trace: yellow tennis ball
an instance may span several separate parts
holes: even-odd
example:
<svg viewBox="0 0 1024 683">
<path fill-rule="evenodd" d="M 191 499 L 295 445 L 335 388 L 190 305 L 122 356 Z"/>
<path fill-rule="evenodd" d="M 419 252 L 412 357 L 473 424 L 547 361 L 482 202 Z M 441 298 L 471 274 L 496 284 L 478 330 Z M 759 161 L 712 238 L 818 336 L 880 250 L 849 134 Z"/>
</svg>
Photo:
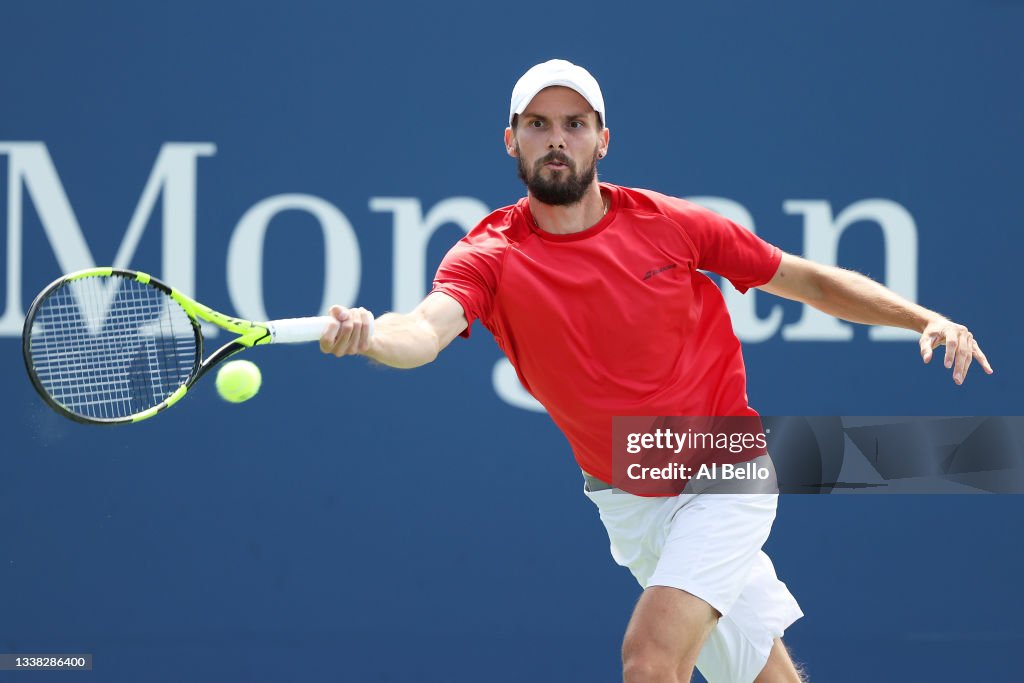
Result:
<svg viewBox="0 0 1024 683">
<path fill-rule="evenodd" d="M 246 360 L 236 360 L 225 363 L 219 370 L 216 379 L 216 387 L 219 394 L 224 400 L 234 403 L 244 402 L 257 394 L 260 388 L 262 379 L 260 369 L 253 363 Z"/>
</svg>

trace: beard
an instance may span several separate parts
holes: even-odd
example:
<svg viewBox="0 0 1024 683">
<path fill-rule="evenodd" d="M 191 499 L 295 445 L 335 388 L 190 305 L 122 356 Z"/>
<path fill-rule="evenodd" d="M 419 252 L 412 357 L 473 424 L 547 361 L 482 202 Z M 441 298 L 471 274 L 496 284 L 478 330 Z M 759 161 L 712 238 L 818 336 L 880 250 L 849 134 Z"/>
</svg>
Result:
<svg viewBox="0 0 1024 683">
<path fill-rule="evenodd" d="M 553 150 L 534 163 L 532 172 L 527 167 L 516 145 L 518 177 L 523 181 L 531 195 L 541 202 L 555 206 L 566 206 L 579 203 L 596 176 L 598 153 L 596 148 L 588 164 L 578 172 L 575 164 L 563 153 Z M 565 170 L 550 173 L 548 177 L 543 177 L 544 165 L 552 160 L 567 165 Z"/>
</svg>

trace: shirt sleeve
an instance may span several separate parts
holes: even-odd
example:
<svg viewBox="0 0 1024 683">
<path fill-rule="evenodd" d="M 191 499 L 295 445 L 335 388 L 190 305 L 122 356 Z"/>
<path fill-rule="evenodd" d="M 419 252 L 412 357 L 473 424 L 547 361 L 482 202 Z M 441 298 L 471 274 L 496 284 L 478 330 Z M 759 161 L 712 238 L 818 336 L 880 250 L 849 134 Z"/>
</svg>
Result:
<svg viewBox="0 0 1024 683">
<path fill-rule="evenodd" d="M 505 244 L 495 237 L 479 236 L 471 234 L 454 245 L 445 256 L 436 273 L 431 293 L 440 292 L 452 297 L 462 306 L 468 325 L 461 335 L 468 338 L 474 320 L 481 319 L 485 324 L 490 317 L 500 276 L 500 266 Z"/>
<path fill-rule="evenodd" d="M 747 229 L 699 205 L 680 199 L 662 196 L 661 202 L 666 214 L 677 222 L 697 252 L 697 268 L 713 272 L 728 279 L 740 293 L 744 293 L 750 288 L 765 284 L 774 277 L 782 258 L 782 251 Z"/>
</svg>

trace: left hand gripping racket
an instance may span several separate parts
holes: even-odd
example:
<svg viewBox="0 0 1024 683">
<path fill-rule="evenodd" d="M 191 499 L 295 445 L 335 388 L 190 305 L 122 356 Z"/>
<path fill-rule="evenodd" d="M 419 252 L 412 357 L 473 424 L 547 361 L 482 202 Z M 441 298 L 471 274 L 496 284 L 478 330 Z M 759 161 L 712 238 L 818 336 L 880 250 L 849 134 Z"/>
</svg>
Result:
<svg viewBox="0 0 1024 683">
<path fill-rule="evenodd" d="M 220 314 L 145 273 L 106 267 L 80 271 L 63 276 L 45 288 L 35 299 L 27 314 L 22 334 L 24 360 L 32 383 L 47 403 L 59 413 L 81 423 L 118 424 L 145 420 L 179 401 L 193 384 L 216 365 L 243 349 L 264 344 L 317 341 L 331 316 L 253 322 Z M 238 335 L 204 360 L 200 318 Z"/>
</svg>

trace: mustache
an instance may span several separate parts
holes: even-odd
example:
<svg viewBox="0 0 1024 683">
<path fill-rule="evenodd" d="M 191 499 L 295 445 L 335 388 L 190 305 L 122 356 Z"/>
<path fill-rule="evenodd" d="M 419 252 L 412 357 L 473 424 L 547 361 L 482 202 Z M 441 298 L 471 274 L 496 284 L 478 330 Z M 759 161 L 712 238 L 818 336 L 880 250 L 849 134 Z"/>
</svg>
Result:
<svg viewBox="0 0 1024 683">
<path fill-rule="evenodd" d="M 564 153 L 557 151 L 550 152 L 539 160 L 536 165 L 539 167 L 550 162 L 556 162 L 564 164 L 570 168 L 574 168 L 574 164 Z"/>
</svg>

